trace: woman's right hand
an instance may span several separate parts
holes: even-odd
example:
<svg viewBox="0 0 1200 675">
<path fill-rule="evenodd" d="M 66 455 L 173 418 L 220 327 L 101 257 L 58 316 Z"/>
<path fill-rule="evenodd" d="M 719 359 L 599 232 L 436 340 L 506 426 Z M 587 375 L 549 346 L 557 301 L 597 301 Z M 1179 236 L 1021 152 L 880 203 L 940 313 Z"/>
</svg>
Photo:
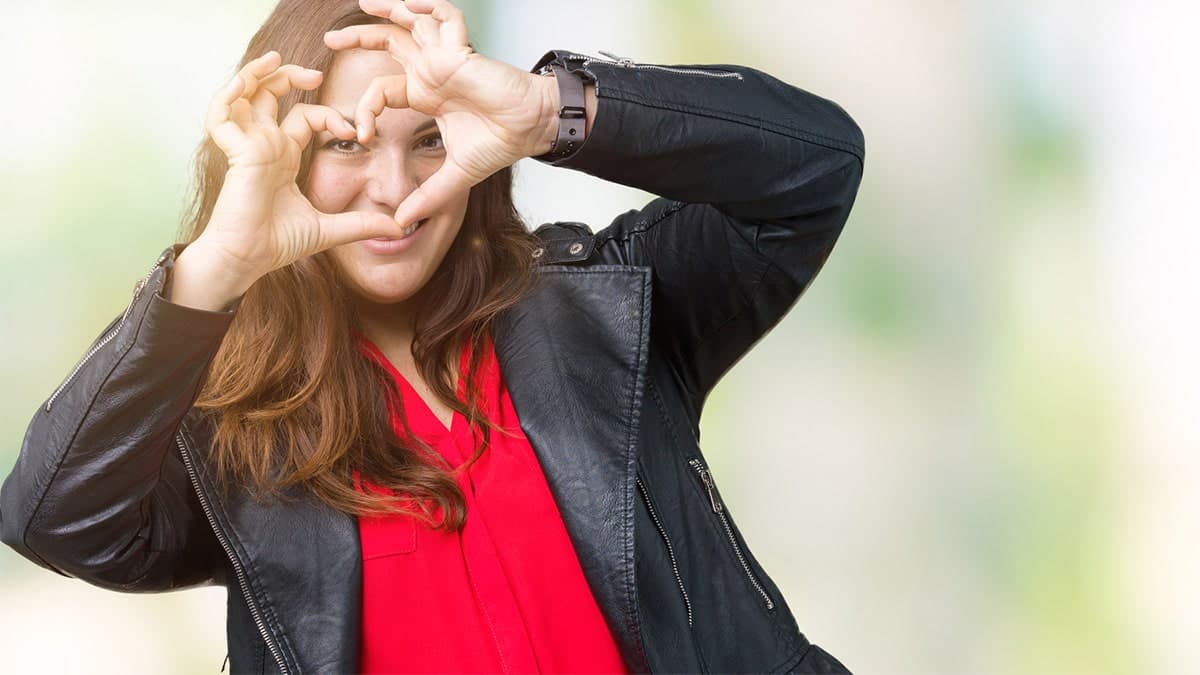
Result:
<svg viewBox="0 0 1200 675">
<path fill-rule="evenodd" d="M 281 56 L 273 50 L 247 63 L 232 81 L 216 94 L 207 113 L 206 131 L 228 159 L 228 169 L 208 223 L 199 238 L 185 249 L 177 262 L 170 300 L 207 309 L 220 308 L 240 295 L 262 275 L 333 246 L 379 236 L 398 236 L 403 227 L 389 215 L 365 212 L 324 213 L 316 209 L 295 184 L 302 154 L 316 132 L 327 131 L 344 140 L 355 140 L 356 128 L 330 107 L 297 103 L 278 124 L 278 99 L 294 89 L 313 90 L 320 85 L 323 73 L 292 64 L 280 65 Z"/>
</svg>

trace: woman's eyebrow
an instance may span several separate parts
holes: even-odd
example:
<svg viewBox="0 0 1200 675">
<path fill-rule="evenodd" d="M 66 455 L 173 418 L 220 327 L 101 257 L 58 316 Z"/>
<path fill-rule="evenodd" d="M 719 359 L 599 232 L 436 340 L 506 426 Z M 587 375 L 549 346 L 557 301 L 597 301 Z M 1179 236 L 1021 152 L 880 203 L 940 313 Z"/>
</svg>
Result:
<svg viewBox="0 0 1200 675">
<path fill-rule="evenodd" d="M 418 135 L 430 129 L 437 129 L 437 124 L 436 119 L 431 118 L 416 127 L 412 133 L 413 136 Z"/>
<path fill-rule="evenodd" d="M 412 135 L 418 135 L 432 128 L 436 128 L 437 126 L 436 119 L 430 118 L 418 126 L 413 130 Z M 344 120 L 352 126 L 355 126 L 356 122 L 351 116 L 343 115 Z M 383 138 L 383 136 L 377 128 L 375 133 L 376 137 Z"/>
</svg>

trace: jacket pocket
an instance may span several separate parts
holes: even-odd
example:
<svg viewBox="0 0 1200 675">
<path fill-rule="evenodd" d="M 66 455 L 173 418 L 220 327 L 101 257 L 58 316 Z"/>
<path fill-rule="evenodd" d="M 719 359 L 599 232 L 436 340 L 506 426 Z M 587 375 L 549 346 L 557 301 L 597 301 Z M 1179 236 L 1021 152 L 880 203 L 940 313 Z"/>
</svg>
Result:
<svg viewBox="0 0 1200 675">
<path fill-rule="evenodd" d="M 648 491 L 639 476 L 636 481 L 639 492 L 644 503 L 666 548 L 676 582 L 686 609 L 688 626 L 693 626 L 693 610 L 690 599 L 680 573 L 678 561 L 676 557 L 674 548 L 664 526 L 652 502 Z"/>
<path fill-rule="evenodd" d="M 775 610 L 775 604 L 753 571 L 742 547 L 738 542 L 733 528 L 711 474 L 702 460 L 697 457 L 691 457 L 687 460 L 692 473 L 696 476 L 705 492 L 712 511 L 717 517 L 726 539 L 739 564 L 746 579 L 756 592 L 767 610 Z"/>
</svg>

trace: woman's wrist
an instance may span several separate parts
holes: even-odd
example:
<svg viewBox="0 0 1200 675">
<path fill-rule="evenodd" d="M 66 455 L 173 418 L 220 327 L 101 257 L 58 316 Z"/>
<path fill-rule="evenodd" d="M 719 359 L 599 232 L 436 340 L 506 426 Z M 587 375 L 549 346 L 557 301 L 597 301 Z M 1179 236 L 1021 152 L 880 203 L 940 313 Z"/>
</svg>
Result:
<svg viewBox="0 0 1200 675">
<path fill-rule="evenodd" d="M 540 108 L 538 131 L 535 135 L 535 142 L 533 147 L 528 153 L 530 157 L 535 157 L 550 151 L 557 136 L 559 123 L 558 112 L 560 105 L 560 95 L 555 78 L 539 75 L 533 75 Z"/>
<path fill-rule="evenodd" d="M 239 300 L 254 282 L 256 277 L 237 272 L 237 266 L 231 264 L 213 247 L 209 246 L 202 236 L 183 250 L 176 259 L 172 268 L 170 282 L 164 298 L 175 304 L 208 311 L 224 311 Z"/>
</svg>

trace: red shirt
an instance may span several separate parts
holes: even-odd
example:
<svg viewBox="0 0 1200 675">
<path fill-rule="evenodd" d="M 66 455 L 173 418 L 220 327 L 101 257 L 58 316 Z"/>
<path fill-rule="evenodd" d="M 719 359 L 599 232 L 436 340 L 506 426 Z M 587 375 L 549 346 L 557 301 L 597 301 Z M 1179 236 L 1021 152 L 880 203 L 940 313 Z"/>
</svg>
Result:
<svg viewBox="0 0 1200 675">
<path fill-rule="evenodd" d="M 407 515 L 359 519 L 363 559 L 362 670 L 366 673 L 433 672 L 584 672 L 625 673 L 618 649 L 593 597 L 537 458 L 521 429 L 489 339 L 481 365 L 482 409 L 487 418 L 512 435 L 491 431 L 490 446 L 458 481 L 466 500 L 467 518 L 462 532 L 436 531 Z M 396 380 L 411 430 L 457 468 L 475 452 L 466 418 L 455 412 L 448 430 L 374 344 L 361 338 L 362 352 L 381 363 Z M 464 400 L 468 352 L 462 350 L 458 396 Z M 392 426 L 403 439 L 404 430 L 393 409 Z M 368 483 L 365 489 L 383 490 Z"/>
</svg>

